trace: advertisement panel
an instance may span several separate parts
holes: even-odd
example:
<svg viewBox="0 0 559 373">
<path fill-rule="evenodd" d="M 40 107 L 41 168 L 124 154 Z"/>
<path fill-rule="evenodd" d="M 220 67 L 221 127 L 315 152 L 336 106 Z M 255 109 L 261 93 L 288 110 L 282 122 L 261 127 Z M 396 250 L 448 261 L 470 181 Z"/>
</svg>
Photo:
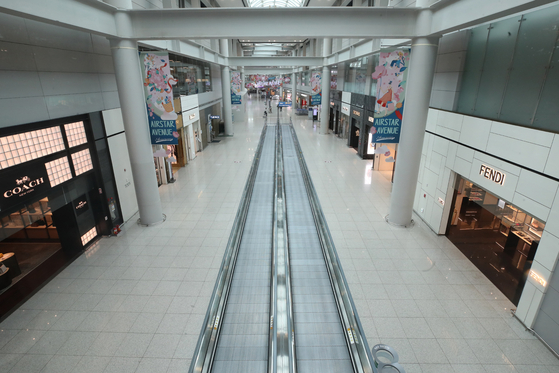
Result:
<svg viewBox="0 0 559 373">
<path fill-rule="evenodd" d="M 242 103 L 241 100 L 241 96 L 240 94 L 242 89 L 241 74 L 242 73 L 234 71 L 230 73 L 231 79 L 230 85 L 231 89 L 231 104 L 234 105 L 239 105 Z"/>
<path fill-rule="evenodd" d="M 177 81 L 170 73 L 169 60 L 168 52 L 140 52 L 140 58 L 143 81 L 151 140 L 151 144 L 178 144 L 178 133 L 176 127 L 176 123 L 177 115 L 174 109 L 172 85 L 176 85 Z"/>
<path fill-rule="evenodd" d="M 321 105 L 321 87 L 322 83 L 321 74 L 320 72 L 312 72 L 311 79 L 310 78 L 311 88 L 311 100 L 310 105 L 313 106 L 317 105 Z"/>
<path fill-rule="evenodd" d="M 405 98 L 405 90 L 407 82 L 407 75 L 410 57 L 410 49 L 397 49 L 385 51 L 380 53 L 379 64 L 372 75 L 372 79 L 377 80 L 377 92 L 373 126 L 371 127 L 372 143 L 399 143 L 400 133 L 404 108 Z"/>
</svg>

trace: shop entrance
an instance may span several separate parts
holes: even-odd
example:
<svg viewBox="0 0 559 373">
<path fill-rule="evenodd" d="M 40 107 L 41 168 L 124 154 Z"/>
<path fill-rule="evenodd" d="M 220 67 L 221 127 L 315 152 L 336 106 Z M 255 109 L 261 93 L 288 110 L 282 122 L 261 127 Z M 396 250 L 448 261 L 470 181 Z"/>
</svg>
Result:
<svg viewBox="0 0 559 373">
<path fill-rule="evenodd" d="M 330 108 L 329 111 L 329 130 L 333 131 L 334 127 L 333 125 L 334 121 L 334 112 L 333 108 Z"/>
<path fill-rule="evenodd" d="M 358 126 L 357 127 L 357 122 L 355 118 L 351 118 L 351 130 L 349 134 L 349 146 L 357 151 L 358 150 L 360 134 L 360 130 Z"/>
<path fill-rule="evenodd" d="M 483 274 L 517 306 L 540 240 L 545 224 L 466 179 L 458 177 L 455 185 L 452 212 L 446 234 L 450 241 L 457 246 Z"/>
<path fill-rule="evenodd" d="M 340 113 L 339 111 L 340 110 L 335 110 L 334 115 L 334 126 L 333 124 L 334 130 L 333 128 L 334 134 L 338 134 L 339 132 Z"/>
</svg>

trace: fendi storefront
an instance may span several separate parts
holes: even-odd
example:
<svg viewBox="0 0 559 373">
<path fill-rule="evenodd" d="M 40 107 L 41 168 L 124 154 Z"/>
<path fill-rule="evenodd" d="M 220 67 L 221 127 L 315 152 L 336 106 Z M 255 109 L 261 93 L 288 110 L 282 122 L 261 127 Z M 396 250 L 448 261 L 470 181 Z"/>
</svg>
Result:
<svg viewBox="0 0 559 373">
<path fill-rule="evenodd" d="M 110 234 L 112 225 L 122 223 L 121 215 L 115 190 L 111 163 L 106 144 L 101 116 L 96 114 L 0 129 L 0 319 L 78 255 L 101 234 Z M 92 122 L 97 129 L 92 129 Z"/>
</svg>

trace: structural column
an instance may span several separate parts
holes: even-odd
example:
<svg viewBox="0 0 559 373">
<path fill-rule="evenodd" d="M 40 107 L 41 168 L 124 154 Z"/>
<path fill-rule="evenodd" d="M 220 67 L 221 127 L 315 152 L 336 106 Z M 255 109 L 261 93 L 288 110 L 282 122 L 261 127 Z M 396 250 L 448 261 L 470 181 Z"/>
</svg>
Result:
<svg viewBox="0 0 559 373">
<path fill-rule="evenodd" d="M 328 134 L 329 118 L 329 102 L 330 90 L 331 72 L 329 66 L 325 65 L 322 72 L 322 87 L 321 91 L 322 96 L 321 101 L 321 114 L 319 134 Z M 323 38 L 323 55 L 325 63 L 327 56 L 331 54 L 331 49 L 332 45 L 331 38 Z"/>
<path fill-rule="evenodd" d="M 297 80 L 296 82 L 297 75 L 296 70 L 295 68 L 292 74 L 292 80 L 291 78 L 292 84 L 292 114 L 293 122 L 294 122 L 296 114 L 297 102 L 296 103 L 297 93 Z"/>
<path fill-rule="evenodd" d="M 228 43 L 228 39 L 220 39 L 220 49 L 221 53 L 225 58 L 226 64 L 222 68 L 222 91 L 223 113 L 223 118 L 225 126 L 225 134 L 231 137 L 234 133 L 233 128 L 232 117 L 231 98 L 230 75 L 230 70 L 228 65 L 229 48 Z"/>
<path fill-rule="evenodd" d="M 420 37 L 412 40 L 412 56 L 408 79 L 406 96 L 400 140 L 394 177 L 394 184 L 392 189 L 390 210 L 388 221 L 396 225 L 407 226 L 411 223 L 413 206 L 419 171 L 423 143 L 429 106 L 439 39 L 438 37 Z"/>
<path fill-rule="evenodd" d="M 119 98 L 120 102 L 129 154 L 132 170 L 140 217 L 141 224 L 150 225 L 163 221 L 162 209 L 154 167 L 153 153 L 151 144 L 142 77 L 138 55 L 138 47 L 136 41 L 122 40 L 110 40 Z"/>
</svg>

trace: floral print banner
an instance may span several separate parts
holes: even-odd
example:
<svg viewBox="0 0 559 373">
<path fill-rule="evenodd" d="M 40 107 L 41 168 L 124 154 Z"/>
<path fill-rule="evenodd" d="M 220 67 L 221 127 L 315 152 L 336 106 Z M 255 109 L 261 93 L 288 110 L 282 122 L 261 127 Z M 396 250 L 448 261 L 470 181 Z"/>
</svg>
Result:
<svg viewBox="0 0 559 373">
<path fill-rule="evenodd" d="M 322 89 L 321 85 L 322 85 L 321 73 L 314 71 L 316 72 L 312 72 L 311 79 L 310 78 L 311 88 L 311 104 L 312 106 L 317 105 L 321 105 L 321 97 L 322 97 L 321 93 Z"/>
<path fill-rule="evenodd" d="M 177 114 L 175 112 L 173 102 L 173 91 L 172 86 L 176 84 L 177 80 L 172 77 L 170 70 L 168 53 L 164 52 L 141 52 L 140 58 L 148 118 L 151 141 L 152 144 L 178 144 L 178 133 L 176 127 Z"/>
<path fill-rule="evenodd" d="M 381 52 L 379 59 L 379 64 L 372 75 L 372 79 L 377 80 L 377 92 L 373 126 L 371 127 L 372 143 L 399 143 L 401 125 L 404 110 L 405 94 L 405 89 L 407 82 L 407 76 L 410 57 L 410 49 L 396 49 L 396 50 Z"/>
<path fill-rule="evenodd" d="M 235 72 L 231 72 L 231 85 L 230 83 L 231 91 L 231 104 L 234 105 L 239 105 L 242 103 L 241 100 L 241 95 L 240 95 L 242 87 L 241 76 L 241 72 L 237 72 L 233 71 Z"/>
</svg>

